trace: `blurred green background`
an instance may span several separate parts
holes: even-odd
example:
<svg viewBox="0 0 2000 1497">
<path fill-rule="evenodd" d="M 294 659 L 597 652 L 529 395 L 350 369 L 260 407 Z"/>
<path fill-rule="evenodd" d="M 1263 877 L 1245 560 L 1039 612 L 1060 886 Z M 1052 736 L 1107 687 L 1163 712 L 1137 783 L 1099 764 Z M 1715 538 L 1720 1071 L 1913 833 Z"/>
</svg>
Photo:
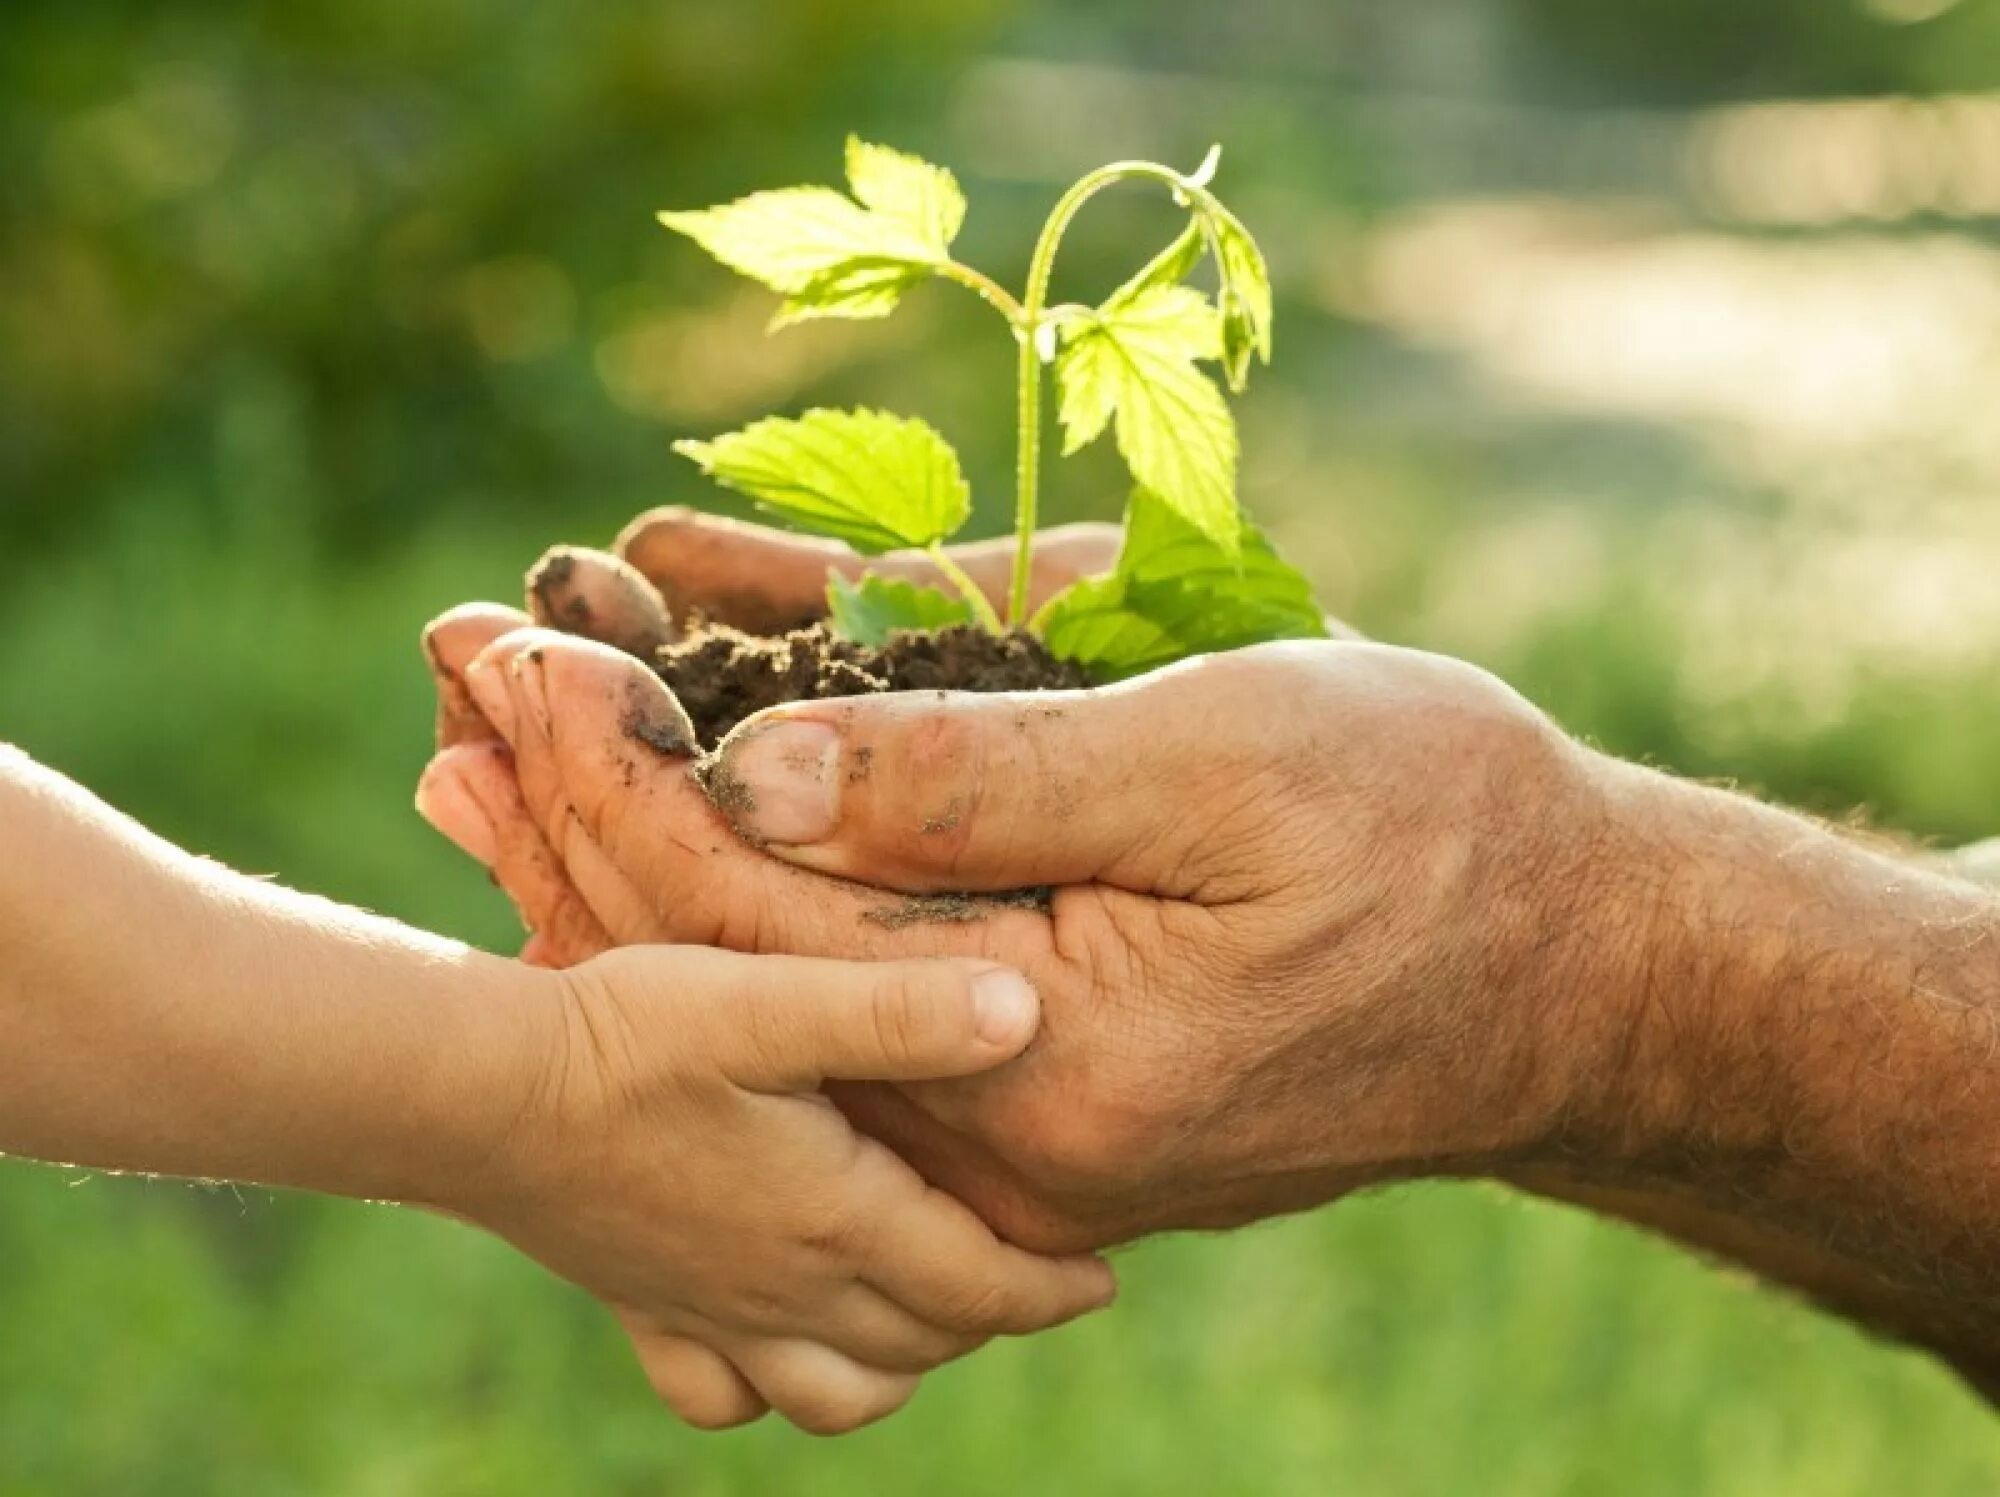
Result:
<svg viewBox="0 0 2000 1497">
<path fill-rule="evenodd" d="M 1278 360 L 1244 404 L 1247 500 L 1359 627 L 1480 660 L 1610 749 L 1949 842 L 2000 831 L 2000 420 L 2000 7 L 1987 0 L 1239 0 L 1212 6 L 998 0 L 619 0 L 557 7 L 512 0 L 7 0 L 0 27 L 0 731 L 191 847 L 502 950 L 520 939 L 505 903 L 410 813 L 430 712 L 413 640 L 426 615 L 470 595 L 507 596 L 546 541 L 602 539 L 641 506 L 705 496 L 668 441 L 811 401 L 864 400 L 927 414 L 968 454 L 986 529 L 999 529 L 1010 456 L 1008 346 L 969 297 L 934 289 L 886 324 L 816 325 L 762 340 L 770 302 L 651 225 L 651 211 L 834 174 L 849 128 L 952 163 L 973 196 L 966 257 L 1018 282 L 1034 225 L 1070 176 L 1124 153 L 1193 163 L 1212 138 L 1227 146 L 1220 186 L 1270 248 L 1281 287 Z M 1222 1240 L 1173 1240 L 1133 1250 L 1115 1314 L 948 1369 L 887 1426 L 829 1445 L 774 1427 L 695 1438 L 660 1414 L 600 1313 L 469 1231 L 384 1209 L 0 1166 L 0 1494 L 1177 1493 L 1785 1494 L 1989 1492 L 2000 1477 L 1995 1427 L 1946 1374 L 1621 1230 L 1472 1187 L 1410 1189 Z M 1092 208 L 1064 263 L 1077 296 L 1102 289 L 1159 239 L 1166 210 L 1140 195 Z M 1055 478 L 1057 518 L 1116 513 L 1115 471 L 1079 462 Z"/>
</svg>

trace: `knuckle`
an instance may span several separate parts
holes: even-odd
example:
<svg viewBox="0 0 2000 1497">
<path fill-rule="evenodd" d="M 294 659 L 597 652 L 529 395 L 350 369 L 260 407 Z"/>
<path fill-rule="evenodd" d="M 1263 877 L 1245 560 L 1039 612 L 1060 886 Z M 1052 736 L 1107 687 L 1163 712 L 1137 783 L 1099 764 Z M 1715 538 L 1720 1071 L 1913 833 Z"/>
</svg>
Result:
<svg viewBox="0 0 2000 1497">
<path fill-rule="evenodd" d="M 896 1066 L 916 1064 L 934 1049 L 948 1022 L 945 1004 L 934 980 L 912 968 L 887 968 L 874 978 L 877 984 L 871 1010 L 878 1052 Z"/>
<path fill-rule="evenodd" d="M 752 1283 L 739 1286 L 734 1295 L 734 1312 L 747 1323 L 764 1326 L 775 1326 L 786 1323 L 797 1314 L 805 1302 L 801 1294 L 793 1288 Z"/>
<path fill-rule="evenodd" d="M 969 767 L 976 767 L 978 735 L 972 723 L 956 713 L 926 711 L 912 724 L 904 746 L 906 769 L 923 780 L 955 777 Z"/>
<path fill-rule="evenodd" d="M 895 741 L 892 774 L 870 776 L 868 824 L 882 854 L 898 863 L 950 875 L 958 868 L 979 832 L 985 801 L 993 786 L 988 764 L 985 712 L 960 708 L 917 697 Z"/>
<path fill-rule="evenodd" d="M 865 1256 L 870 1235 L 866 1223 L 858 1214 L 846 1209 L 828 1208 L 801 1226 L 797 1235 L 801 1245 L 816 1255 L 839 1262 L 853 1261 Z"/>
<path fill-rule="evenodd" d="M 947 797 L 966 795 L 968 788 L 982 783 L 984 736 L 975 715 L 948 710 L 931 710 L 928 704 L 910 724 L 901 749 L 906 783 L 934 795 L 941 792 Z M 939 820 L 949 820 L 953 812 L 940 809 Z"/>
<path fill-rule="evenodd" d="M 1027 1318 L 1026 1308 L 1014 1290 L 999 1281 L 983 1281 L 960 1285 L 950 1294 L 942 1308 L 944 1321 L 950 1329 L 967 1334 L 987 1334 L 1009 1330 L 1021 1324 Z"/>
<path fill-rule="evenodd" d="M 745 1061 L 760 1072 L 788 1070 L 793 1057 L 805 1046 L 801 1042 L 801 1021 L 783 1005 L 766 995 L 760 995 L 740 1003 L 724 1021 L 737 1030 L 737 1042 Z"/>
</svg>

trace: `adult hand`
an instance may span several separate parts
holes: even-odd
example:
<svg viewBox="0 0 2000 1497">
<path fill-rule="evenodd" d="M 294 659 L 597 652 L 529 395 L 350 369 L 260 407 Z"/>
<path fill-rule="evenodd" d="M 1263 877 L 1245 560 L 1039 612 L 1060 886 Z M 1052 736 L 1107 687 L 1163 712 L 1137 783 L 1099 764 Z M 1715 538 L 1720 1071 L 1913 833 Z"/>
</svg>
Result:
<svg viewBox="0 0 2000 1497">
<path fill-rule="evenodd" d="M 1019 1241 L 1048 1246 L 1106 1242 L 1165 1225 L 1218 1225 L 1312 1203 L 1376 1179 L 1479 1172 L 1654 1228 L 1739 1261 L 1865 1322 L 1936 1348 L 1988 1394 L 2000 1394 L 2000 1208 L 1983 1186 L 2000 1133 L 2000 908 L 1988 893 L 1780 812 L 1586 752 L 1483 672 L 1410 652 L 1346 644 L 1269 646 L 1075 697 L 870 698 L 778 708 L 742 728 L 708 769 L 762 857 L 733 842 L 679 765 L 643 745 L 671 742 L 683 725 L 650 676 L 614 654 L 550 636 L 503 639 L 504 619 L 450 620 L 434 643 L 460 669 L 482 654 L 467 712 L 488 712 L 513 750 L 477 743 L 433 766 L 433 782 L 462 781 L 512 841 L 497 868 L 537 924 L 555 929 L 565 902 L 589 921 L 570 952 L 665 934 L 745 948 L 883 956 L 952 951 L 1008 960 L 1034 975 L 1046 1006 L 1043 1035 L 1020 1063 L 975 1083 L 841 1091 L 843 1106 Z M 1060 883 L 1047 910 L 892 902 L 853 879 L 919 892 Z"/>
</svg>

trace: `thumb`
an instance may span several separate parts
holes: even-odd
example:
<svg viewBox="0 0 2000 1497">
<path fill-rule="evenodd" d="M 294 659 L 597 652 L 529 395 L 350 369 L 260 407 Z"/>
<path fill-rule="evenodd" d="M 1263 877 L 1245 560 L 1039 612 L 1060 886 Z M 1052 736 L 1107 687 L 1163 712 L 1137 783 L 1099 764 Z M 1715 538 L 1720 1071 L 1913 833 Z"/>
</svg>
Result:
<svg viewBox="0 0 2000 1497">
<path fill-rule="evenodd" d="M 966 1076 L 987 1070 L 1021 1053 L 1039 1026 L 1039 997 L 1024 977 L 1008 968 L 962 961 L 857 962 L 713 952 L 721 981 L 703 983 L 723 1065 L 738 1083 L 761 1091 L 813 1091 L 826 1081 L 916 1081 Z"/>
<path fill-rule="evenodd" d="M 1201 822 L 1228 746 L 1226 715 L 1209 688 L 1212 673 L 1194 663 L 1125 685 L 1096 691 L 1031 693 L 901 693 L 779 706 L 745 721 L 722 743 L 703 774 L 712 799 L 746 839 L 791 863 L 867 883 L 909 891 L 988 891 L 1100 881 L 1146 893 L 1172 893 L 1162 885 L 1200 861 Z"/>
</svg>

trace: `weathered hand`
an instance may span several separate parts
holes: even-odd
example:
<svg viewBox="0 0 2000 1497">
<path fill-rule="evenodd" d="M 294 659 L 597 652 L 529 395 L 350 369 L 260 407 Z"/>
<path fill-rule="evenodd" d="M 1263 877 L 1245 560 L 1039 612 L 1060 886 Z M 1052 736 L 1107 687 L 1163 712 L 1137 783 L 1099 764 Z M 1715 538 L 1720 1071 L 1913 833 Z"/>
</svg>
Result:
<svg viewBox="0 0 2000 1497">
<path fill-rule="evenodd" d="M 2000 1220 L 1985 1182 L 2000 1134 L 2000 908 L 1988 892 L 1742 798 L 1624 765 L 1567 743 L 1537 714 L 1479 671 L 1407 652 L 1343 645 L 1269 647 L 1074 698 L 878 698 L 780 708 L 739 732 L 711 776 L 766 855 L 749 857 L 673 763 L 639 750 L 624 730 L 656 713 L 654 742 L 670 741 L 678 720 L 651 680 L 621 659 L 562 639 L 496 641 L 509 620 L 473 615 L 438 631 L 439 657 L 462 664 L 487 649 L 477 687 L 517 746 L 473 741 L 435 765 L 429 787 L 470 792 L 440 823 L 476 839 L 563 960 L 618 939 L 670 933 L 754 949 L 998 954 L 1032 973 L 1044 996 L 1044 1034 L 1022 1061 L 979 1082 L 841 1093 L 848 1111 L 1022 1242 L 1105 1242 L 1162 1225 L 1223 1223 L 1324 1199 L 1363 1182 L 1429 1172 L 1478 1172 L 1654 1228 L 1741 1263 L 1871 1325 L 1937 1349 L 1988 1395 L 2000 1396 Z M 842 874 L 922 891 L 1074 880 L 1041 910 L 899 905 Z M 539 691 L 553 712 L 522 733 L 516 702 Z M 971 924 L 908 924 L 914 916 L 970 913 Z"/>
</svg>

